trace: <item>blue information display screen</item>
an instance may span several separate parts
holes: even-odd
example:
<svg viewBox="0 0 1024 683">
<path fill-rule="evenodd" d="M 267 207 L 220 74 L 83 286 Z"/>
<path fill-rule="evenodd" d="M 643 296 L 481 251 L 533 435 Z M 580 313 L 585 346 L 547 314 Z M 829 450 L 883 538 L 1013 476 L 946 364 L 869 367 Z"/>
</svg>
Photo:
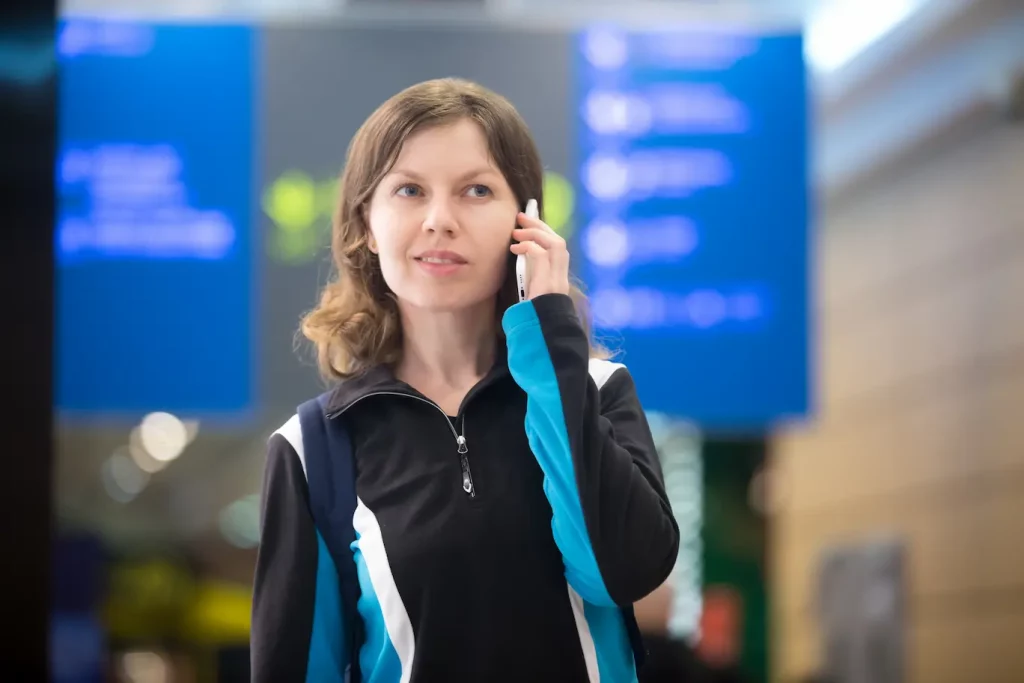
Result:
<svg viewBox="0 0 1024 683">
<path fill-rule="evenodd" d="M 172 26 L 69 20 L 61 25 L 57 43 L 61 67 L 59 141 L 56 177 L 59 202 L 55 234 L 58 271 L 57 326 L 57 404 L 62 411 L 131 415 L 158 409 L 199 416 L 240 415 L 253 403 L 253 256 L 250 233 L 254 197 L 253 34 L 250 28 L 234 26 Z"/>
<path fill-rule="evenodd" d="M 800 36 L 664 31 L 632 33 L 602 26 L 578 35 L 576 63 L 577 80 L 579 272 L 588 286 L 598 337 L 620 351 L 636 379 L 645 407 L 686 417 L 712 427 L 759 427 L 780 417 L 802 415 L 808 410 L 808 288 L 809 276 L 806 76 Z"/>
</svg>

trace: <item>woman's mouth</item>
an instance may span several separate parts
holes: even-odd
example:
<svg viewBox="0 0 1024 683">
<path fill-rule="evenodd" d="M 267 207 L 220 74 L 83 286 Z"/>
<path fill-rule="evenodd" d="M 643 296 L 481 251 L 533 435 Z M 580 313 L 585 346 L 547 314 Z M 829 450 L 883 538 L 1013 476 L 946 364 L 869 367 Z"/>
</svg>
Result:
<svg viewBox="0 0 1024 683">
<path fill-rule="evenodd" d="M 447 276 L 455 273 L 467 264 L 467 260 L 455 252 L 443 251 L 429 251 L 413 258 L 421 267 L 425 271 L 429 274 L 436 276 Z"/>
</svg>

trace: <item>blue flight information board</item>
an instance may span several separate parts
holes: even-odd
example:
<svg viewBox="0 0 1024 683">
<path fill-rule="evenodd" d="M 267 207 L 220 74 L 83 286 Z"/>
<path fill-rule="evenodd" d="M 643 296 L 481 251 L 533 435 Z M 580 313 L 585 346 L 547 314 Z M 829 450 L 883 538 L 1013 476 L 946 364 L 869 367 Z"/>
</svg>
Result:
<svg viewBox="0 0 1024 683">
<path fill-rule="evenodd" d="M 165 409 L 191 416 L 232 418 L 243 415 L 254 403 L 253 286 L 254 268 L 250 234 L 255 192 L 253 30 L 242 26 L 151 25 L 139 23 L 70 19 L 60 24 L 57 43 L 61 70 L 58 156 L 56 174 L 58 201 L 55 250 L 57 261 L 56 401 L 63 413 L 130 415 Z"/>
<path fill-rule="evenodd" d="M 581 32 L 576 41 L 578 160 L 578 271 L 588 288 L 598 338 L 620 351 L 635 378 L 645 407 L 690 419 L 710 428 L 759 428 L 781 418 L 805 415 L 809 408 L 809 250 L 806 70 L 801 36 L 666 30 L 635 32 L 604 26 Z"/>
</svg>

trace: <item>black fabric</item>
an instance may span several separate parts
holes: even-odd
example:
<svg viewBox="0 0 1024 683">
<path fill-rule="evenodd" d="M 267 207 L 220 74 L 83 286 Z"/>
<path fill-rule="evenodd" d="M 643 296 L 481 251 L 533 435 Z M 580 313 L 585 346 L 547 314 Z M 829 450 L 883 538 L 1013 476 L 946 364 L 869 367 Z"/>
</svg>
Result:
<svg viewBox="0 0 1024 683">
<path fill-rule="evenodd" d="M 693 649 L 684 641 L 662 635 L 645 634 L 644 638 L 648 649 L 647 663 L 639 672 L 638 683 L 716 683 L 705 665 L 701 663 Z"/>
<path fill-rule="evenodd" d="M 565 580 L 563 560 L 551 536 L 552 511 L 543 490 L 543 475 L 529 447 L 523 425 L 526 397 L 507 373 L 496 372 L 497 381 L 479 385 L 463 406 L 457 424 L 464 429 L 476 495 L 470 498 L 462 489 L 461 464 L 456 442 L 443 412 L 419 399 L 408 386 L 402 395 L 363 395 L 344 413 L 358 464 L 357 486 L 361 500 L 374 514 L 381 530 L 392 575 L 400 593 L 417 642 L 411 681 L 464 681 L 560 683 L 586 682 L 587 674 Z"/>
<path fill-rule="evenodd" d="M 318 547 L 315 525 L 309 509 L 305 476 L 299 460 L 283 435 L 275 434 L 270 441 L 264 480 L 261 535 L 254 580 L 252 629 L 250 637 L 250 658 L 253 683 L 305 682 L 314 611 Z"/>
<path fill-rule="evenodd" d="M 633 605 L 620 607 L 624 619 L 632 650 L 637 671 L 640 671 L 645 664 L 647 659 L 647 648 L 635 616 Z"/>
</svg>

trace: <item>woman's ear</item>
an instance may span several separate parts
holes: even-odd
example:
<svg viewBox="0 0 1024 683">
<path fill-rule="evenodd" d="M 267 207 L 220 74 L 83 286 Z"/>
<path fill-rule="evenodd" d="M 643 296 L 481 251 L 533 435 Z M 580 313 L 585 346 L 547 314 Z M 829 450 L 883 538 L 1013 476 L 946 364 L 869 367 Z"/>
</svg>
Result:
<svg viewBox="0 0 1024 683">
<path fill-rule="evenodd" d="M 375 254 L 379 254 L 378 246 L 374 236 L 370 233 L 367 237 L 367 245 L 370 251 Z"/>
</svg>

